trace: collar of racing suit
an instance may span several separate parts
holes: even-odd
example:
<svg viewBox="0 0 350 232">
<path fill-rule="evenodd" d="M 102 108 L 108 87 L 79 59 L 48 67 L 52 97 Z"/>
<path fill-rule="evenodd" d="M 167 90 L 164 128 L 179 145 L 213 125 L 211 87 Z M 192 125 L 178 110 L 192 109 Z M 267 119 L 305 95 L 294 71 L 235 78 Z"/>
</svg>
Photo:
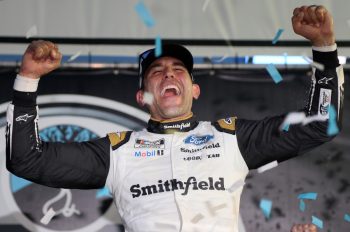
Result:
<svg viewBox="0 0 350 232">
<path fill-rule="evenodd" d="M 185 132 L 189 131 L 193 129 L 198 125 L 198 121 L 197 121 L 195 116 L 191 113 L 191 115 L 185 118 L 182 118 L 178 120 L 170 120 L 158 121 L 152 118 L 148 121 L 148 125 L 147 130 L 150 132 L 162 134 L 170 134 L 176 132 Z"/>
</svg>

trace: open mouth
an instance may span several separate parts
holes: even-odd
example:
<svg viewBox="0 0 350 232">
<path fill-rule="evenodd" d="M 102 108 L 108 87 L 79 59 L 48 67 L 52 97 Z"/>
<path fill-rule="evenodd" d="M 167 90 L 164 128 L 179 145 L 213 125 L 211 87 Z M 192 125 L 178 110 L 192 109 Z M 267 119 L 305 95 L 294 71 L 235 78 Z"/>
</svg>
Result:
<svg viewBox="0 0 350 232">
<path fill-rule="evenodd" d="M 168 85 L 163 88 L 161 92 L 161 96 L 164 97 L 177 96 L 181 94 L 180 90 L 179 89 L 176 85 Z"/>
</svg>

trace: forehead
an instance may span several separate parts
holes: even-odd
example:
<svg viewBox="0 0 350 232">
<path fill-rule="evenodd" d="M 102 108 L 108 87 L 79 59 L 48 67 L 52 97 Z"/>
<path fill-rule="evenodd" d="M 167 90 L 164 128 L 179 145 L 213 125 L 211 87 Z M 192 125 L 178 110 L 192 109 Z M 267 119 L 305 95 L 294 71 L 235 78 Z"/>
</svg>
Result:
<svg viewBox="0 0 350 232">
<path fill-rule="evenodd" d="M 183 62 L 180 60 L 176 58 L 172 57 L 165 56 L 167 57 L 161 57 L 152 62 L 150 66 L 149 65 L 149 69 L 150 69 L 155 66 L 159 66 L 165 64 L 172 64 L 185 66 Z"/>
</svg>

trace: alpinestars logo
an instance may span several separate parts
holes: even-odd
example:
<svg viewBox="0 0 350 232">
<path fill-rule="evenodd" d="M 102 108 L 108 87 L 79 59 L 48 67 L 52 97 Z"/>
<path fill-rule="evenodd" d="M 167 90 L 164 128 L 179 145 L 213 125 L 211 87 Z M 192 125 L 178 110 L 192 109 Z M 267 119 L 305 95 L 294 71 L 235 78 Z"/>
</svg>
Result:
<svg viewBox="0 0 350 232">
<path fill-rule="evenodd" d="M 158 184 L 143 186 L 141 188 L 140 184 L 132 185 L 130 189 L 133 198 L 137 198 L 137 197 L 150 195 L 159 193 L 172 191 L 179 190 L 183 190 L 182 195 L 187 195 L 190 189 L 193 190 L 212 190 L 225 191 L 224 178 L 220 177 L 217 181 L 214 181 L 213 177 L 208 177 L 208 181 L 199 181 L 198 183 L 196 178 L 192 176 L 187 179 L 187 181 L 183 182 L 179 180 L 175 179 L 167 180 L 163 182 L 163 180 L 158 180 Z"/>
<path fill-rule="evenodd" d="M 26 114 L 24 115 L 18 116 L 16 119 L 17 122 L 22 121 L 26 122 L 28 119 L 34 117 L 34 115 L 30 115 Z"/>
</svg>

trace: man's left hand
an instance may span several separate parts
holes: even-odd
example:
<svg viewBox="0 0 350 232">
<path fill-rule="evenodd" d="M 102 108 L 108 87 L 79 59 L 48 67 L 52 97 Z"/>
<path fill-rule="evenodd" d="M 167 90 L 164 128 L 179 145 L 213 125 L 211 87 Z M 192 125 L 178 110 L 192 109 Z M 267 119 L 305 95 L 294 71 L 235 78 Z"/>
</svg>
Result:
<svg viewBox="0 0 350 232">
<path fill-rule="evenodd" d="M 312 44 L 314 46 L 320 47 L 333 45 L 335 42 L 334 30 L 333 23 L 333 19 L 331 15 L 324 6 L 310 5 L 312 6 L 305 6 L 299 7 L 294 9 L 293 14 L 292 21 L 293 29 L 295 33 L 304 37 L 309 40 Z"/>
</svg>

